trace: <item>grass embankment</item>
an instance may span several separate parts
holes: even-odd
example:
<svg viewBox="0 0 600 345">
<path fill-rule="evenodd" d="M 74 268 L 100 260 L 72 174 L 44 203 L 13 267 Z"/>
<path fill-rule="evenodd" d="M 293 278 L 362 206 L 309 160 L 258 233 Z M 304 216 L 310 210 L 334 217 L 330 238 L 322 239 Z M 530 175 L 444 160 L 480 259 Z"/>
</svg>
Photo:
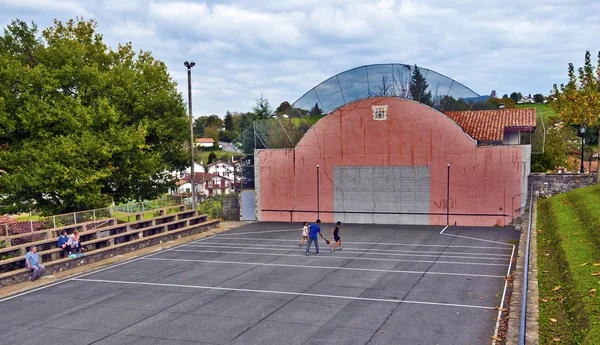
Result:
<svg viewBox="0 0 600 345">
<path fill-rule="evenodd" d="M 308 123 L 309 126 L 312 126 L 325 115 L 319 115 L 317 116 L 312 116 L 301 118 L 292 118 L 291 120 L 294 125 L 298 127 L 299 126 L 303 124 Z"/>
<path fill-rule="evenodd" d="M 597 291 L 600 290 L 600 230 L 600 186 L 598 185 L 563 194 L 538 202 L 538 249 L 538 274 L 540 298 L 540 313 L 539 317 L 540 333 L 540 344 L 554 344 L 558 342 L 568 344 L 600 344 L 600 296 Z"/>
<path fill-rule="evenodd" d="M 518 103 L 517 108 L 534 108 L 537 110 L 537 114 L 543 116 L 544 118 L 548 118 L 554 116 L 556 116 L 556 114 L 550 106 L 549 104 L 535 103 L 537 104 L 519 104 Z"/>
</svg>

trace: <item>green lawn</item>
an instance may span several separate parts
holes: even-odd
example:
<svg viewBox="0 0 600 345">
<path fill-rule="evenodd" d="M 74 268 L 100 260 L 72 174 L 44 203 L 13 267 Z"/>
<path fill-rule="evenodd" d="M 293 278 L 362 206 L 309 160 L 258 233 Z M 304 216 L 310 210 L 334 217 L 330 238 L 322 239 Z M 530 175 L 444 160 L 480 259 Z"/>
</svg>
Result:
<svg viewBox="0 0 600 345">
<path fill-rule="evenodd" d="M 517 108 L 535 108 L 537 111 L 538 115 L 544 116 L 546 118 L 558 115 L 552 110 L 552 109 L 549 104 L 535 103 L 537 104 L 517 104 Z"/>
<path fill-rule="evenodd" d="M 313 125 L 319 120 L 326 115 L 319 115 L 321 116 L 317 116 L 305 117 L 304 119 L 300 118 L 293 118 L 291 119 L 295 126 L 300 126 L 301 124 L 305 124 L 305 120 L 311 127 Z"/>
<path fill-rule="evenodd" d="M 204 165 L 206 165 L 208 161 L 208 157 L 212 151 L 213 152 L 214 152 L 219 160 L 223 160 L 227 161 L 230 160 L 230 157 L 243 155 L 241 153 L 237 153 L 224 151 L 220 150 L 210 151 L 204 151 L 196 150 L 195 153 L 195 160 L 198 162 L 202 161 Z"/>
<path fill-rule="evenodd" d="M 538 259 L 538 274 L 540 298 L 540 313 L 539 317 L 540 333 L 540 344 L 555 344 L 558 338 L 563 344 L 600 344 L 600 296 L 597 292 L 600 288 L 600 250 L 600 184 L 560 195 L 547 199 L 538 201 L 537 239 Z"/>
<path fill-rule="evenodd" d="M 20 221 L 38 221 L 42 218 L 40 216 L 30 215 L 23 215 L 25 216 L 16 217 L 15 220 Z"/>
</svg>

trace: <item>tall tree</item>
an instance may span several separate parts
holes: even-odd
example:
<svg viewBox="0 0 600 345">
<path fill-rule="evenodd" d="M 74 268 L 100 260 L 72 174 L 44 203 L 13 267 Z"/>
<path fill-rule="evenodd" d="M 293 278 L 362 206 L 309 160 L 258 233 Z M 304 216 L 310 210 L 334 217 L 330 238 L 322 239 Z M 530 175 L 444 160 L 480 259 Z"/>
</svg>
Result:
<svg viewBox="0 0 600 345">
<path fill-rule="evenodd" d="M 543 95 L 538 93 L 539 94 L 534 94 L 533 98 L 536 103 L 543 103 L 545 98 L 544 97 Z"/>
<path fill-rule="evenodd" d="M 519 100 L 519 98 L 517 92 L 513 92 L 510 94 L 510 98 L 515 102 L 513 103 L 517 103 Z"/>
<path fill-rule="evenodd" d="M 253 108 L 252 112 L 254 116 L 253 120 L 261 120 L 269 118 L 272 114 L 273 110 L 270 105 L 268 100 L 264 98 L 262 93 L 260 97 L 257 101 L 256 99 L 256 104 Z"/>
<path fill-rule="evenodd" d="M 185 104 L 164 64 L 147 52 L 135 53 L 130 44 L 121 45 L 115 50 L 109 49 L 96 29 L 96 21 L 71 20 L 65 23 L 57 21 L 40 35 L 36 26 L 17 20 L 7 26 L 0 38 L 0 149 L 0 167 L 8 172 L 0 176 L 1 204 L 7 212 L 25 211 L 27 202 L 44 214 L 69 212 L 106 206 L 114 201 L 153 198 L 167 191 L 174 184 L 167 171 L 184 170 L 188 157 L 184 149 L 188 124 Z"/>
<path fill-rule="evenodd" d="M 579 68 L 576 75 L 574 64 L 570 63 L 568 69 L 568 74 L 569 80 L 567 84 L 561 84 L 559 88 L 555 83 L 552 94 L 549 97 L 550 104 L 554 111 L 559 114 L 565 123 L 573 125 L 580 125 L 591 126 L 600 122 L 600 51 L 598 54 L 598 64 L 595 68 L 591 62 L 590 52 L 585 52 L 585 59 L 584 66 Z"/>
<path fill-rule="evenodd" d="M 233 115 L 228 111 L 227 111 L 224 121 L 225 130 L 229 131 L 233 131 L 234 129 L 234 124 Z"/>
<path fill-rule="evenodd" d="M 432 94 L 430 90 L 428 92 L 429 86 L 425 78 L 422 74 L 418 67 L 415 64 L 414 68 L 409 86 L 409 91 L 412 98 L 414 100 L 433 107 Z"/>
<path fill-rule="evenodd" d="M 203 116 L 200 116 L 194 120 L 193 125 L 194 136 L 197 138 L 202 137 L 204 137 L 204 132 L 206 125 L 206 121 L 207 117 Z"/>
<path fill-rule="evenodd" d="M 310 116 L 319 116 L 323 114 L 323 112 L 320 108 L 318 104 L 319 103 L 315 103 L 315 105 L 310 111 Z"/>
</svg>

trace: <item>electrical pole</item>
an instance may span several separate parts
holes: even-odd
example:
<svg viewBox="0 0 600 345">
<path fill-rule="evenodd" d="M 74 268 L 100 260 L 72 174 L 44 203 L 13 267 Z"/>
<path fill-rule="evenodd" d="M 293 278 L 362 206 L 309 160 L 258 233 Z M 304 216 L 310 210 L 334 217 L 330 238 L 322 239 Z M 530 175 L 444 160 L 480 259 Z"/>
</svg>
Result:
<svg viewBox="0 0 600 345">
<path fill-rule="evenodd" d="M 194 151 L 194 134 L 193 127 L 192 104 L 191 77 L 191 68 L 195 66 L 195 63 L 186 61 L 183 65 L 187 68 L 188 80 L 188 104 L 190 127 L 190 146 L 191 168 L 191 178 L 190 176 L 192 199 L 192 209 L 196 211 L 196 193 L 195 186 Z"/>
</svg>

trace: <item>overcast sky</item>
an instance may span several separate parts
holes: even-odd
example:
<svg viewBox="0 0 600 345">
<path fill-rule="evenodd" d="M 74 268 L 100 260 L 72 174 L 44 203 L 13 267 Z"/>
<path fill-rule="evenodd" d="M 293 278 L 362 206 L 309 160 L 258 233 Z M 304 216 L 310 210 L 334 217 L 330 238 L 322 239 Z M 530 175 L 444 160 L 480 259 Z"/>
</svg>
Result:
<svg viewBox="0 0 600 345">
<path fill-rule="evenodd" d="M 361 65 L 379 63 L 404 63 L 432 69 L 462 83 L 480 94 L 489 94 L 494 88 L 500 95 L 514 91 L 548 94 L 554 83 L 564 83 L 569 61 L 582 66 L 585 50 L 592 50 L 594 58 L 600 48 L 600 19 L 600 0 L 467 1 L 463 0 L 396 1 L 386 0 L 293 0 L 199 1 L 127 0 L 0 0 L 0 24 L 3 28 L 16 18 L 35 22 L 42 29 L 52 24 L 54 17 L 64 21 L 78 16 L 99 21 L 98 29 L 109 46 L 131 41 L 136 49 L 152 51 L 155 57 L 165 62 L 187 101 L 185 60 L 195 61 L 197 66 L 193 68 L 193 107 L 195 116 L 210 114 L 224 115 L 226 111 L 249 111 L 261 93 L 276 107 L 283 101 L 293 102 L 314 86 L 333 75 Z"/>
</svg>

